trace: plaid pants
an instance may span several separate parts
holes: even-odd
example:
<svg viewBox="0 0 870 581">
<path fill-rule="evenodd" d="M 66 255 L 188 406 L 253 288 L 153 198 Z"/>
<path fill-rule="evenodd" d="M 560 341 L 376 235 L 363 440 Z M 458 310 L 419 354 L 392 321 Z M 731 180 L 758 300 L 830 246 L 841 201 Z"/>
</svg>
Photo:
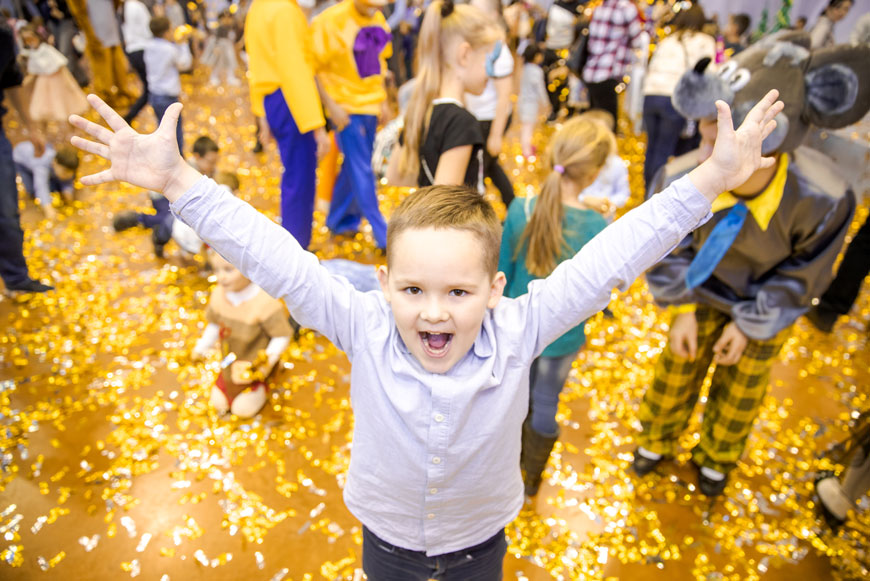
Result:
<svg viewBox="0 0 870 581">
<path fill-rule="evenodd" d="M 732 366 L 716 366 L 704 412 L 699 444 L 691 451 L 695 464 L 726 473 L 733 469 L 744 450 L 747 438 L 767 390 L 771 368 L 782 346 L 790 334 L 790 328 L 786 328 L 773 338 L 763 341 L 750 339 L 739 361 Z M 636 439 L 639 445 L 653 452 L 665 455 L 673 455 L 680 435 L 688 424 L 713 358 L 713 347 L 725 327 L 731 321 L 730 316 L 699 304 L 695 314 L 698 324 L 697 355 L 694 361 L 678 357 L 668 344 L 657 362 L 653 384 L 645 394 L 638 413 L 643 429 Z"/>
</svg>

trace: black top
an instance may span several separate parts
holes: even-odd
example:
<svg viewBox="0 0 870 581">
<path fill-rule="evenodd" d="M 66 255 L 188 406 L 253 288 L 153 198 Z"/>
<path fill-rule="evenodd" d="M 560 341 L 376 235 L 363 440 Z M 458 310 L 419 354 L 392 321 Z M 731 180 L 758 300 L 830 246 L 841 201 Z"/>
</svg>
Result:
<svg viewBox="0 0 870 581">
<path fill-rule="evenodd" d="M 14 37 L 10 28 L 4 22 L 0 26 L 0 118 L 5 114 L 6 110 L 2 105 L 4 89 L 21 85 L 23 78 L 22 74 L 16 62 L 15 45 Z"/>
<path fill-rule="evenodd" d="M 431 186 L 441 154 L 456 147 L 472 145 L 472 153 L 465 176 L 464 183 L 473 189 L 479 189 L 482 184 L 482 157 L 484 141 L 478 120 L 469 112 L 454 101 L 435 102 L 431 116 L 420 151 L 420 170 L 418 174 L 418 186 Z"/>
</svg>

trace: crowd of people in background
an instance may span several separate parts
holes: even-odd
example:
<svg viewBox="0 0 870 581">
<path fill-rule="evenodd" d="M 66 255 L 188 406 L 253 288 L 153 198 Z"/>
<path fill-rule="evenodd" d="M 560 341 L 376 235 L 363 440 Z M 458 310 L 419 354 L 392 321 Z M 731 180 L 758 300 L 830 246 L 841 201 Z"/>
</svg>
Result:
<svg viewBox="0 0 870 581">
<path fill-rule="evenodd" d="M 627 112 L 641 117 L 647 145 L 642 177 L 651 194 L 674 178 L 668 161 L 701 147 L 705 128 L 673 106 L 676 87 L 687 71 L 720 68 L 761 40 L 748 14 L 709 15 L 701 2 L 622 0 L 499 1 L 347 0 L 205 0 L 196 3 L 173 0 L 4 0 L 0 40 L 0 83 L 29 137 L 13 148 L 5 133 L 0 133 L 0 273 L 8 291 L 49 292 L 53 287 L 31 276 L 25 260 L 18 206 L 18 182 L 51 221 L 59 218 L 56 207 L 75 198 L 79 156 L 51 129 L 87 108 L 83 89 L 98 94 L 138 129 L 148 105 L 159 122 L 174 103 L 185 101 L 182 77 L 198 67 L 208 68 L 208 84 L 234 91 L 247 78 L 251 110 L 258 126 L 258 151 L 274 140 L 282 163 L 280 222 L 304 250 L 310 245 L 318 175 L 335 174 L 326 226 L 335 236 L 354 235 L 366 220 L 381 256 L 388 250 L 388 228 L 378 198 L 379 184 L 417 187 L 464 185 L 481 194 L 491 187 L 507 210 L 498 269 L 507 274 L 506 296 L 521 296 L 533 280 L 546 277 L 611 223 L 630 197 L 627 164 L 618 154 L 615 140 L 628 129 L 622 96 L 639 61 L 643 68 L 640 109 Z M 220 283 L 209 304 L 207 329 L 194 351 L 203 357 L 223 327 L 256 323 L 268 329 L 249 344 L 232 348 L 241 359 L 223 371 L 211 397 L 219 409 L 251 417 L 265 404 L 265 380 L 294 333 L 283 308 L 211 250 L 209 256 Z M 584 339 L 582 323 L 549 346 L 533 363 L 529 418 L 523 426 L 523 465 L 527 495 L 534 497 L 559 430 L 554 417 L 559 394 Z M 754 358 L 767 368 L 785 339 L 780 325 L 772 335 L 749 339 L 712 307 L 674 313 L 674 329 L 688 325 L 722 365 L 738 362 L 747 343 L 768 350 Z M 864 223 L 848 250 L 835 280 L 807 316 L 826 333 L 852 307 L 868 269 L 868 227 Z M 661 428 L 677 377 L 665 376 L 643 402 L 644 435 L 634 461 L 640 476 L 654 469 L 672 449 L 660 441 L 679 432 L 681 422 Z M 187 253 L 201 252 L 202 242 L 171 213 L 167 199 L 152 191 L 153 213 L 126 212 L 115 217 L 114 229 L 149 228 L 158 258 L 172 239 Z M 712 427 L 704 435 L 711 450 L 727 448 L 729 461 L 710 459 L 714 451 L 698 456 L 701 489 L 711 497 L 721 494 L 755 417 L 744 417 L 740 432 L 724 444 Z M 542 165 L 547 175 L 537 196 L 518 196 L 501 163 L 514 119 L 526 162 Z M 834 46 L 834 28 L 854 8 L 852 0 L 833 0 L 815 20 L 796 16 L 794 30 L 808 29 L 812 49 Z M 838 523 L 867 487 L 867 447 L 865 439 L 845 496 L 825 475 L 826 509 Z M 201 173 L 238 192 L 238 177 L 215 172 L 219 145 L 208 136 L 196 136 L 190 163 Z M 695 358 L 694 345 L 673 334 L 666 356 L 682 361 Z M 870 13 L 855 24 L 852 42 L 870 43 Z M 543 155 L 535 135 L 556 130 Z M 831 206 L 843 218 L 832 230 L 849 224 L 851 209 Z M 184 128 L 178 119 L 177 148 L 186 155 Z M 680 394 L 678 404 L 691 411 L 693 395 Z M 736 342 L 720 348 L 716 332 Z M 768 381 L 762 370 L 752 388 Z M 253 361 L 263 348 L 269 359 Z M 767 181 L 751 195 L 766 193 Z M 823 249 L 836 257 L 840 246 Z M 739 354 L 728 351 L 742 340 Z M 263 368 L 256 380 L 248 372 Z"/>
</svg>

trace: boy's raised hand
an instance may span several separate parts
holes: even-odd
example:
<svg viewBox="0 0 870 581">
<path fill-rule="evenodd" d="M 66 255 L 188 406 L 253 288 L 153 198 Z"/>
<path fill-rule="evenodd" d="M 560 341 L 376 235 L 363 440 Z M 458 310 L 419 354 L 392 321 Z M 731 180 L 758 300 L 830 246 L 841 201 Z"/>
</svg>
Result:
<svg viewBox="0 0 870 581">
<path fill-rule="evenodd" d="M 762 142 L 776 127 L 775 116 L 783 110 L 784 104 L 777 100 L 779 95 L 778 90 L 772 90 L 752 108 L 739 128 L 734 130 L 730 107 L 722 101 L 716 102 L 718 116 L 716 141 L 710 158 L 697 168 L 691 172 L 691 180 L 698 190 L 712 201 L 718 195 L 741 185 L 759 169 L 771 167 L 775 162 L 774 157 L 762 157 L 761 150 Z"/>
<path fill-rule="evenodd" d="M 141 134 L 132 129 L 117 112 L 96 95 L 87 96 L 88 101 L 106 122 L 109 129 L 76 115 L 70 116 L 69 123 L 96 139 L 91 141 L 78 136 L 71 137 L 71 142 L 75 147 L 107 159 L 112 164 L 109 169 L 80 178 L 84 185 L 96 185 L 116 181 L 124 181 L 133 185 L 162 192 L 170 201 L 174 201 L 200 177 L 197 171 L 184 161 L 179 152 L 176 137 L 176 127 L 182 106 L 178 103 L 171 105 L 153 134 Z"/>
</svg>

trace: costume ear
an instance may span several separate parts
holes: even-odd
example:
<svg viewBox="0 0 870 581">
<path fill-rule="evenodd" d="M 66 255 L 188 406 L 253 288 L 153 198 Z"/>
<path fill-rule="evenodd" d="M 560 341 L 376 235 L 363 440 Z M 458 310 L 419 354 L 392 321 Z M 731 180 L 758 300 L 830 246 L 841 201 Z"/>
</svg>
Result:
<svg viewBox="0 0 870 581">
<path fill-rule="evenodd" d="M 870 45 L 840 45 L 815 51 L 811 55 L 805 80 L 807 93 L 803 117 L 817 127 L 831 128 L 840 128 L 859 121 L 870 108 Z"/>
</svg>

